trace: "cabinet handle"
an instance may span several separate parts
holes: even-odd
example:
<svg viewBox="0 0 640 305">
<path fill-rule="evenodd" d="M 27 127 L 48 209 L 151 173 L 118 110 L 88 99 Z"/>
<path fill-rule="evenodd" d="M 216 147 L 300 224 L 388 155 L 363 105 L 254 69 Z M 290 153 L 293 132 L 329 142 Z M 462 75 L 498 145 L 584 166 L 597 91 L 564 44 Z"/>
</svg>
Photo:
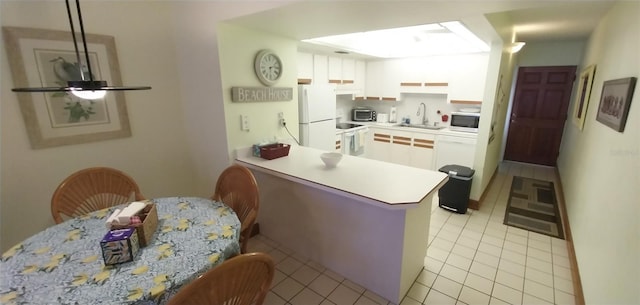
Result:
<svg viewBox="0 0 640 305">
<path fill-rule="evenodd" d="M 414 143 L 414 147 L 418 147 L 423 148 L 432 149 L 435 148 L 431 145 L 418 144 Z"/>
<path fill-rule="evenodd" d="M 416 139 L 414 139 L 414 142 L 424 144 L 428 144 L 433 145 L 434 143 L 434 141 L 432 140 Z"/>
</svg>

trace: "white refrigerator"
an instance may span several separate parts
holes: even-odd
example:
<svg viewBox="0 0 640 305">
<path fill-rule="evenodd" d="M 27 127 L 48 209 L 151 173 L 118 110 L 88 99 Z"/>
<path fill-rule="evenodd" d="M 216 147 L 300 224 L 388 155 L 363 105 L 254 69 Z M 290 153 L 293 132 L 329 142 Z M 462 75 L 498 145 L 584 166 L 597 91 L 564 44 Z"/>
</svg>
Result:
<svg viewBox="0 0 640 305">
<path fill-rule="evenodd" d="M 328 151 L 335 151 L 336 111 L 336 84 L 331 84 L 321 85 L 317 84 L 315 85 L 298 85 L 299 115 L 299 125 L 300 145 Z"/>
</svg>

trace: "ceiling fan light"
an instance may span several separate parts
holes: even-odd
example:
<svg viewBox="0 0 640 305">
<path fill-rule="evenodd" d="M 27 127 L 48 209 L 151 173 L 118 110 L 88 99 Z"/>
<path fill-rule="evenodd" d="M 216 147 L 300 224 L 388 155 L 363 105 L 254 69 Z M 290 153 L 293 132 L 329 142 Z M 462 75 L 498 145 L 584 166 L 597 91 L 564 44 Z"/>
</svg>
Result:
<svg viewBox="0 0 640 305">
<path fill-rule="evenodd" d="M 84 80 L 82 81 L 68 81 L 69 91 L 74 95 L 80 98 L 85 99 L 92 100 L 104 98 L 106 94 L 106 90 L 101 90 L 108 86 L 106 81 L 88 81 Z"/>
<path fill-rule="evenodd" d="M 104 98 L 106 94 L 106 90 L 79 90 L 75 88 L 71 88 L 71 93 L 75 96 L 83 99 L 90 100 L 100 99 Z"/>
</svg>

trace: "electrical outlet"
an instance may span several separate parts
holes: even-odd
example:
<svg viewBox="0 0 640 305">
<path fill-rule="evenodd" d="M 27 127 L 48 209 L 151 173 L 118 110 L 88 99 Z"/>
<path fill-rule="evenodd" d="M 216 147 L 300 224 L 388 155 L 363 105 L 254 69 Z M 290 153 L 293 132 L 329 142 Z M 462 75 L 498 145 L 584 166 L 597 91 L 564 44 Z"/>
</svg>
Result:
<svg viewBox="0 0 640 305">
<path fill-rule="evenodd" d="M 250 129 L 249 124 L 249 120 L 248 115 L 241 115 L 241 130 L 246 131 L 248 131 Z"/>
<path fill-rule="evenodd" d="M 284 113 L 282 112 L 278 112 L 278 125 L 281 127 L 285 126 Z"/>
</svg>

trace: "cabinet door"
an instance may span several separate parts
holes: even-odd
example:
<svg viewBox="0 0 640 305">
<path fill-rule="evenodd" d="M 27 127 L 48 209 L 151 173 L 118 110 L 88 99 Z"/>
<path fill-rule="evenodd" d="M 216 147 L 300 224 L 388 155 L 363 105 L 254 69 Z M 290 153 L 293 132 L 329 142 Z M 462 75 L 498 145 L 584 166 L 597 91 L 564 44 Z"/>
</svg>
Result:
<svg viewBox="0 0 640 305">
<path fill-rule="evenodd" d="M 403 72 L 397 64 L 393 61 L 386 61 L 383 65 L 383 69 L 382 74 L 383 78 L 382 89 L 382 100 L 391 101 L 396 101 L 400 99 L 400 84 L 402 77 Z"/>
<path fill-rule="evenodd" d="M 341 132 L 340 134 L 336 134 L 335 141 L 335 152 L 342 153 L 343 149 L 342 136 Z"/>
<path fill-rule="evenodd" d="M 392 133 L 391 158 L 390 162 L 404 165 L 410 166 L 411 164 L 412 135 L 410 132 L 394 131 Z"/>
<path fill-rule="evenodd" d="M 354 98 L 362 98 L 365 96 L 366 78 L 366 65 L 365 61 L 361 60 L 356 60 L 355 63 L 354 86 L 354 90 L 358 92 Z"/>
<path fill-rule="evenodd" d="M 319 84 L 328 84 L 328 60 L 327 56 L 323 55 L 313 54 L 313 77 L 314 83 Z"/>
<path fill-rule="evenodd" d="M 306 79 L 313 80 L 313 55 L 309 53 L 298 52 L 297 61 L 297 67 L 298 71 L 297 75 L 298 79 Z"/>
<path fill-rule="evenodd" d="M 433 160 L 435 141 L 435 136 L 431 134 L 417 133 L 413 133 L 413 140 L 411 152 L 411 166 L 431 170 L 433 170 Z"/>
<path fill-rule="evenodd" d="M 456 60 L 452 60 L 449 68 L 457 73 L 452 73 L 451 77 L 449 95 L 449 100 L 458 101 L 473 101 L 480 102 L 483 100 L 486 81 L 486 75 L 488 66 L 489 54 L 473 54 L 456 56 Z"/>
<path fill-rule="evenodd" d="M 369 158 L 381 161 L 390 162 L 391 160 L 391 134 L 387 130 L 374 128 L 370 128 L 369 132 L 371 141 L 368 149 L 370 151 L 367 155 Z"/>
<path fill-rule="evenodd" d="M 342 84 L 342 59 L 338 57 L 329 56 L 328 59 L 328 79 L 329 83 L 340 84 Z"/>
<path fill-rule="evenodd" d="M 355 60 L 346 58 L 343 58 L 341 67 L 342 69 L 341 71 L 342 83 L 346 85 L 350 84 L 352 85 L 355 81 L 356 67 Z"/>
<path fill-rule="evenodd" d="M 365 98 L 372 100 L 380 100 L 383 94 L 382 91 L 384 68 L 384 61 L 370 61 L 366 63 L 366 70 L 365 93 Z"/>
</svg>

